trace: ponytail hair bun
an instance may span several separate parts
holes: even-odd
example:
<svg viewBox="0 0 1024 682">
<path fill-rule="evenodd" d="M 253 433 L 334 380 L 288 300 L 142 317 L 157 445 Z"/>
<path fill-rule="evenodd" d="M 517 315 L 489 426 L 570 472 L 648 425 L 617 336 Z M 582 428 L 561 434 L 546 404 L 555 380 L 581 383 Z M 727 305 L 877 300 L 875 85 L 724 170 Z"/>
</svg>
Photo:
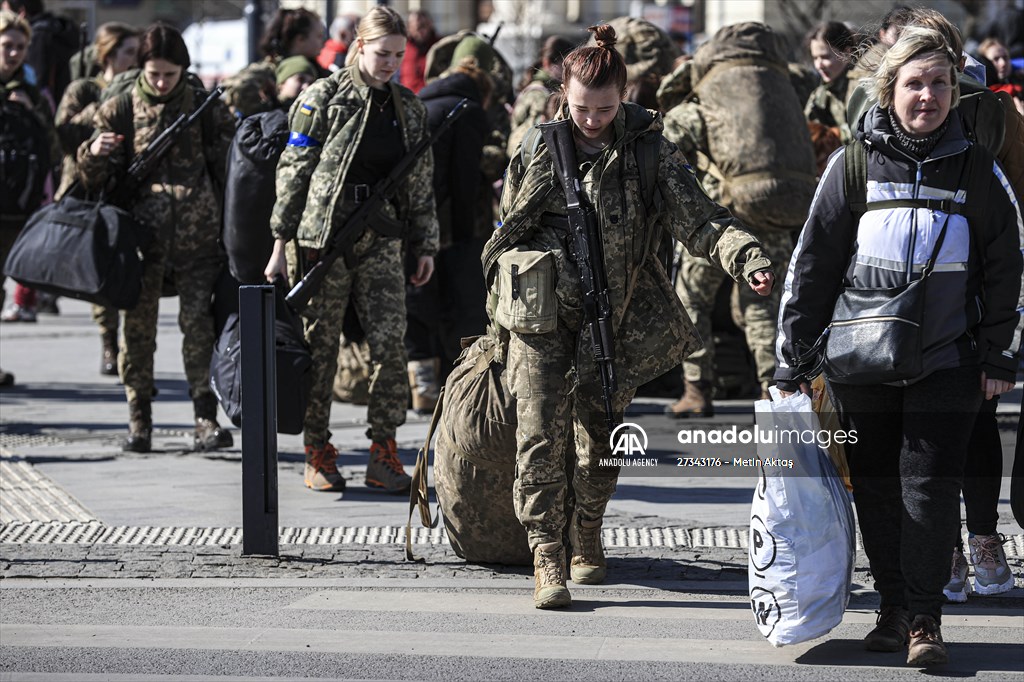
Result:
<svg viewBox="0 0 1024 682">
<path fill-rule="evenodd" d="M 613 49 L 617 41 L 616 33 L 613 27 L 608 24 L 599 24 L 601 25 L 590 26 L 587 30 L 593 33 L 597 47 L 607 49 Z"/>
</svg>

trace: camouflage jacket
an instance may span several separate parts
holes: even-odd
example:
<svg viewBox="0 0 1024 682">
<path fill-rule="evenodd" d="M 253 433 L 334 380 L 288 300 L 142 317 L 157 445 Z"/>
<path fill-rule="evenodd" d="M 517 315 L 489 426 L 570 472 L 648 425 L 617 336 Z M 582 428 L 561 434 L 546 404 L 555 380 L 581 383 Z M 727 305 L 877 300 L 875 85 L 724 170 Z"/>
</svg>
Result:
<svg viewBox="0 0 1024 682">
<path fill-rule="evenodd" d="M 276 181 L 277 198 L 271 220 L 271 230 L 276 239 L 290 240 L 297 237 L 301 247 L 323 249 L 330 235 L 332 224 L 342 205 L 345 177 L 361 141 L 370 106 L 369 86 L 364 82 L 356 65 L 351 65 L 311 85 L 292 106 L 289 116 L 291 137 L 278 163 Z M 439 248 L 439 231 L 432 188 L 433 158 L 429 149 L 418 161 L 402 187 L 383 208 L 389 217 L 407 221 L 405 237 L 414 256 L 434 256 Z M 425 108 L 413 92 L 395 83 L 389 82 L 405 146 L 409 150 L 429 134 Z"/>
<path fill-rule="evenodd" d="M 820 83 L 807 99 L 804 112 L 809 121 L 815 121 L 829 127 L 836 128 L 843 144 L 848 143 L 852 138 L 850 128 L 846 120 L 846 100 L 848 93 L 853 90 L 849 86 L 848 72 L 844 72 L 840 77 L 828 83 Z"/>
<path fill-rule="evenodd" d="M 754 272 L 771 268 L 771 261 L 763 255 L 757 239 L 702 191 L 676 146 L 662 137 L 656 187 L 662 198 L 660 215 L 647 215 L 639 185 L 640 174 L 634 152 L 637 140 L 646 133 L 662 131 L 660 116 L 631 103 L 623 103 L 614 121 L 615 140 L 582 179 L 582 190 L 597 212 L 614 315 L 616 366 L 620 389 L 638 386 L 681 364 L 683 359 L 703 345 L 656 256 L 659 241 L 665 233 L 682 242 L 690 252 L 721 267 L 740 283 L 748 280 Z M 524 244 L 532 249 L 553 252 L 556 263 L 556 295 L 560 325 L 583 330 L 579 273 L 571 258 L 571 237 L 565 228 L 541 224 L 544 213 L 566 215 L 566 199 L 553 170 L 550 154 L 542 142 L 525 168 L 520 154 L 513 157 L 508 169 L 501 208 L 502 223 L 485 246 L 483 261 L 488 283 L 493 285 L 496 257 L 515 244 Z M 577 366 L 582 382 L 597 382 L 593 361 L 589 361 L 591 342 L 585 329 L 577 348 Z M 635 284 L 627 305 L 626 299 L 631 280 Z"/>
<path fill-rule="evenodd" d="M 220 229 L 222 196 L 219 189 L 224 186 L 227 151 L 234 132 L 234 122 L 226 106 L 220 101 L 214 103 L 200 119 L 183 133 L 166 157 L 144 182 L 132 206 L 132 212 L 150 225 L 157 239 L 157 246 L 178 254 L 218 253 Z M 87 190 L 99 191 L 111 174 L 125 171 L 135 154 L 143 151 L 180 113 L 194 111 L 204 93 L 187 84 L 181 97 L 164 104 L 146 102 L 141 95 L 138 86 L 102 103 L 94 116 L 92 137 L 81 144 L 77 151 L 78 175 Z M 118 146 L 109 157 L 94 156 L 89 149 L 91 141 L 105 131 L 125 135 L 125 143 Z"/>
<path fill-rule="evenodd" d="M 56 129 L 63 156 L 62 168 L 59 188 L 56 195 L 59 199 L 77 178 L 77 151 L 82 142 L 91 138 L 93 131 L 93 119 L 98 108 L 105 83 L 100 78 L 82 78 L 72 82 L 65 91 L 58 108 L 55 120 Z"/>
<path fill-rule="evenodd" d="M 510 121 L 511 131 L 509 138 L 507 150 L 509 156 L 514 155 L 519 144 L 526 133 L 532 126 L 543 121 L 543 117 L 549 97 L 559 85 L 557 81 L 543 71 L 539 71 L 528 85 L 521 91 L 516 99 Z"/>
</svg>

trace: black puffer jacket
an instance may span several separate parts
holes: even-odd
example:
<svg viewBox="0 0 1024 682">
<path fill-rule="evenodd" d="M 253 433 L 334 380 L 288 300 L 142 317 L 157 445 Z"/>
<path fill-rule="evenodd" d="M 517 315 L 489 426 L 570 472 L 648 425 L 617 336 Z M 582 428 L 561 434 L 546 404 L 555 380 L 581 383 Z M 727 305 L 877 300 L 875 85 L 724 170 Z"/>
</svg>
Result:
<svg viewBox="0 0 1024 682">
<path fill-rule="evenodd" d="M 466 74 L 456 73 L 447 77 L 431 82 L 418 93 L 428 112 L 428 124 L 431 131 L 437 129 L 449 111 L 463 98 L 468 99 L 467 109 L 455 123 L 433 146 L 434 166 L 433 184 L 442 230 L 442 241 L 464 242 L 472 238 L 476 200 L 482 178 L 480 168 L 483 146 L 490 129 L 485 113 L 481 105 L 481 97 L 475 82 Z M 451 235 L 443 234 L 449 224 Z"/>
<path fill-rule="evenodd" d="M 985 217 L 968 222 L 965 217 L 922 208 L 897 207 L 866 211 L 856 223 L 845 194 L 844 148 L 834 153 L 822 178 L 791 262 L 780 306 L 776 378 L 782 390 L 794 390 L 814 362 L 798 362 L 831 321 L 836 300 L 844 287 L 889 288 L 918 278 L 948 217 L 948 228 L 934 272 L 928 280 L 923 329 L 924 352 L 921 379 L 938 370 L 980 364 L 989 378 L 1014 381 L 1024 319 L 1019 311 L 1024 308 L 1021 255 L 1024 238 L 1020 209 L 1002 167 L 988 154 L 979 154 L 973 173 L 986 176 L 976 182 L 985 194 L 967 199 L 970 205 L 986 208 Z M 951 112 L 948 129 L 928 157 L 919 162 L 896 147 L 885 112 L 875 105 L 862 122 L 867 148 L 867 202 L 925 198 L 965 202 L 966 189 L 974 186 L 965 173 L 969 147 L 956 112 Z"/>
</svg>

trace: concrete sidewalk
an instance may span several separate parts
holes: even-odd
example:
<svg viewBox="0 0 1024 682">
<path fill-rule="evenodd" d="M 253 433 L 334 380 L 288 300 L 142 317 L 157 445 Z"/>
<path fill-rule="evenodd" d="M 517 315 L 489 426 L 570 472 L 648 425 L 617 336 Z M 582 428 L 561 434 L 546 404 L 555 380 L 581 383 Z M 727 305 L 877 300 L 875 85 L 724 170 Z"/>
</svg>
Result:
<svg viewBox="0 0 1024 682">
<path fill-rule="evenodd" d="M 235 428 L 235 448 L 215 453 L 191 452 L 192 409 L 181 367 L 176 298 L 162 300 L 155 368 L 160 395 L 154 400 L 155 451 L 144 455 L 121 453 L 119 444 L 126 428 L 127 411 L 117 378 L 98 375 L 99 340 L 86 303 L 62 298 L 60 316 L 41 316 L 37 324 L 0 324 L 0 366 L 18 375 L 18 385 L 0 392 L 0 447 L 3 453 L 0 541 L 25 551 L 35 545 L 125 546 L 152 545 L 172 547 L 236 545 L 241 523 L 241 437 Z M 705 471 L 661 467 L 657 476 L 622 476 L 606 520 L 605 542 L 613 549 L 629 553 L 668 553 L 699 548 L 739 550 L 732 569 L 745 571 L 746 528 L 757 470 Z M 350 485 L 344 495 L 315 493 L 302 487 L 302 436 L 279 435 L 279 504 L 283 543 L 301 546 L 364 545 L 400 547 L 408 514 L 407 498 L 368 489 L 361 484 L 366 462 L 365 408 L 335 402 L 330 425 L 340 454 L 339 464 Z M 653 441 L 670 439 L 683 422 L 666 419 L 659 412 L 664 401 L 640 397 L 631 409 L 630 419 L 645 426 Z M 410 471 L 428 428 L 428 420 L 411 413 L 398 435 L 401 458 Z M 750 402 L 719 402 L 717 418 L 685 424 L 712 426 L 752 419 Z M 1001 433 L 1007 454 L 1012 452 L 1018 398 L 1014 394 L 1000 406 Z M 442 531 L 415 528 L 417 543 L 451 553 Z M 999 531 L 1011 536 L 1020 532 L 1008 512 L 1008 477 L 1000 509 Z M 708 446 L 685 454 L 730 457 L 730 446 Z M 1006 546 L 1014 558 L 1024 555 L 1016 540 Z"/>
</svg>

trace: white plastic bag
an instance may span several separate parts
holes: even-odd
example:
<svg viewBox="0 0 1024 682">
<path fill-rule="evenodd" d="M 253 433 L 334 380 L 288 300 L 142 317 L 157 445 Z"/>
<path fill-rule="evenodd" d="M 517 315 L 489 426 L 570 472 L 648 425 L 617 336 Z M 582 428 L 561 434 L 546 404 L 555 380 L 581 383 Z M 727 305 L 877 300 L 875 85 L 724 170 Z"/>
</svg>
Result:
<svg viewBox="0 0 1024 682">
<path fill-rule="evenodd" d="M 762 400 L 754 403 L 758 434 L 757 455 L 761 463 L 761 478 L 754 494 L 751 512 L 748 568 L 751 606 L 759 629 L 773 646 L 801 643 L 824 635 L 841 622 L 849 600 L 854 565 L 855 531 L 853 512 L 849 495 L 827 453 L 817 445 L 822 441 L 818 419 L 812 408 L 810 396 L 798 393 L 783 399 L 775 387 L 770 388 L 774 401 Z"/>
</svg>

